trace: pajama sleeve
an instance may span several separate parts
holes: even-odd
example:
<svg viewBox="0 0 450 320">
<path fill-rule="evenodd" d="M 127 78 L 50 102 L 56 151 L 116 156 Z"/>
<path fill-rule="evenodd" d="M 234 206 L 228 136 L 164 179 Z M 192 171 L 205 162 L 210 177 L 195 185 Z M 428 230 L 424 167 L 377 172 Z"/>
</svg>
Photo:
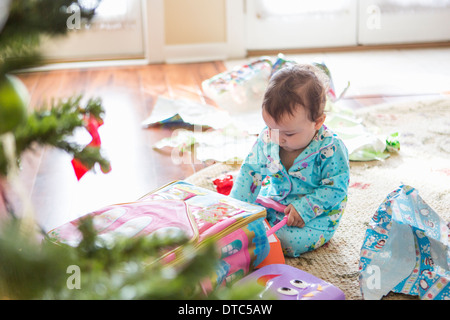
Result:
<svg viewBox="0 0 450 320">
<path fill-rule="evenodd" d="M 313 219 L 332 210 L 338 209 L 342 201 L 346 198 L 348 189 L 349 179 L 349 170 L 348 153 L 344 144 L 339 140 L 335 140 L 334 145 L 321 151 L 317 160 L 321 170 L 319 182 L 319 186 L 312 192 L 297 200 L 291 202 L 306 224 Z M 330 149 L 334 153 L 330 157 Z"/>
<path fill-rule="evenodd" d="M 239 200 L 251 203 L 255 203 L 257 197 L 261 188 L 262 182 L 265 176 L 264 163 L 265 156 L 263 152 L 263 143 L 260 136 L 252 148 L 251 152 L 248 155 L 242 165 L 239 172 L 236 177 L 230 195 L 232 197 Z"/>
</svg>

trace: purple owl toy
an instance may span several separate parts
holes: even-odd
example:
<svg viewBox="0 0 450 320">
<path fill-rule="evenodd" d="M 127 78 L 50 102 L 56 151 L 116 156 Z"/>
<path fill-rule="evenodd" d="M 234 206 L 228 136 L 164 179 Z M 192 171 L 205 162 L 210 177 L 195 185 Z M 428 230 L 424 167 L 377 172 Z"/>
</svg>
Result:
<svg viewBox="0 0 450 320">
<path fill-rule="evenodd" d="M 264 299 L 275 298 L 281 300 L 345 300 L 345 294 L 339 289 L 331 284 L 297 268 L 283 264 L 271 264 L 263 267 L 250 274 L 237 282 L 235 285 L 243 285 L 250 282 L 256 282 L 262 286 L 259 298 Z"/>
</svg>

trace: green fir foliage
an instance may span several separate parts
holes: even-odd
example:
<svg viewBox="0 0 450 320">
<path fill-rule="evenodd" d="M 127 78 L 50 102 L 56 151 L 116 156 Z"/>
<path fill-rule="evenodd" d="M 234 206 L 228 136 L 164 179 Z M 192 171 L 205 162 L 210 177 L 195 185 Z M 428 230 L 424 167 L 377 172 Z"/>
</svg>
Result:
<svg viewBox="0 0 450 320">
<path fill-rule="evenodd" d="M 68 31 L 66 21 L 72 13 L 66 9 L 73 3 L 78 4 L 78 1 L 68 0 L 12 0 L 10 3 L 10 9 L 8 18 L 0 34 L 0 75 L 15 71 L 21 69 L 40 65 L 42 63 L 39 48 L 40 39 L 42 35 L 51 36 L 64 36 Z M 88 21 L 93 18 L 95 12 L 88 12 L 81 10 L 81 18 Z"/>
<path fill-rule="evenodd" d="M 90 218 L 82 219 L 79 228 L 82 240 L 76 247 L 58 243 L 44 235 L 44 239 L 40 239 L 38 232 L 27 232 L 23 222 L 17 218 L 18 214 L 0 221 L 0 299 L 207 299 L 251 299 L 255 297 L 255 290 L 246 290 L 221 287 L 206 296 L 199 285 L 202 280 L 213 273 L 218 262 L 217 251 L 214 243 L 207 243 L 195 249 L 184 239 L 162 238 L 154 236 L 123 238 L 107 241 L 97 234 Z M 14 134 L 18 163 L 22 153 L 37 146 L 50 146 L 63 150 L 82 162 L 89 170 L 98 162 L 104 172 L 108 171 L 109 161 L 102 156 L 99 146 L 82 146 L 72 140 L 75 131 L 86 126 L 86 118 L 93 117 L 101 122 L 105 112 L 99 99 L 90 99 L 84 103 L 81 95 L 53 102 L 48 106 L 29 106 L 24 121 L 5 115 L 0 121 L 11 121 L 11 126 L 4 126 L 7 135 Z M 38 49 L 41 35 L 63 35 L 67 32 L 66 21 L 70 14 L 65 8 L 76 1 L 68 0 L 11 0 L 8 20 L 0 32 L 0 79 L 6 79 L 6 75 L 43 63 Z M 0 138 L 0 194 L 8 208 L 8 203 L 1 182 L 6 182 L 9 166 L 3 144 Z M 164 264 L 160 259 L 165 250 L 178 246 L 184 259 L 182 264 L 170 265 Z M 3 114 L 18 114 L 20 104 L 3 109 Z M 82 17 L 89 20 L 95 12 L 82 12 Z M 17 90 L 11 91 L 11 97 L 24 98 Z"/>
<path fill-rule="evenodd" d="M 82 219 L 78 229 L 82 235 L 82 240 L 78 246 L 72 247 L 65 244 L 57 243 L 46 237 L 41 243 L 21 230 L 20 220 L 14 219 L 0 230 L 0 299 L 23 299 L 104 300 L 108 299 L 119 300 L 141 299 L 162 300 L 233 299 L 254 299 L 260 288 L 246 287 L 245 290 L 222 286 L 206 295 L 200 287 L 200 282 L 213 272 L 217 262 L 217 251 L 214 243 L 208 242 L 195 250 L 184 237 L 172 238 L 154 236 L 127 238 L 117 238 L 107 241 L 96 233 L 91 218 Z M 181 247 L 181 253 L 184 257 L 183 262 L 171 265 L 162 263 L 160 258 L 165 248 L 177 247 Z"/>
<path fill-rule="evenodd" d="M 49 108 L 44 107 L 29 114 L 25 123 L 17 127 L 14 132 L 16 141 L 16 153 L 20 154 L 37 146 L 51 146 L 63 150 L 79 160 L 87 166 L 85 167 L 92 168 L 98 162 L 105 173 L 109 167 L 109 162 L 102 154 L 100 148 L 90 147 L 85 146 L 73 141 L 72 136 L 75 131 L 80 128 L 84 128 L 85 123 L 83 118 L 91 116 L 102 120 L 104 112 L 100 99 L 89 99 L 83 107 L 82 102 L 82 96 L 78 96 L 52 103 Z M 8 163 L 3 150 L 1 140 L 0 143 L 0 175 L 6 175 L 8 170 Z"/>
<path fill-rule="evenodd" d="M 50 102 L 51 106 L 31 106 L 25 122 L 14 128 L 13 132 L 16 142 L 16 151 L 18 163 L 22 153 L 36 145 L 45 146 L 51 146 L 65 151 L 81 162 L 86 168 L 92 169 L 97 162 L 105 173 L 109 170 L 110 166 L 109 162 L 102 153 L 99 146 L 95 147 L 85 147 L 70 140 L 76 130 L 84 126 L 83 117 L 91 115 L 100 120 L 104 117 L 104 111 L 101 100 L 92 98 L 87 101 L 84 106 L 81 105 L 82 99 L 81 95 Z M 0 33 L 0 79 L 4 79 L 6 74 L 42 64 L 39 48 L 40 39 L 42 35 L 51 36 L 64 36 L 68 31 L 66 22 L 72 11 L 67 9 L 70 5 L 78 4 L 78 1 L 66 0 L 15 0 L 10 2 L 10 10 L 7 20 Z M 10 165 L 7 160 L 4 149 L 0 139 L 0 176 L 6 176 Z M 81 11 L 81 18 L 87 21 L 93 18 L 94 12 Z M 14 119 L 0 119 L 5 122 L 12 121 Z M 1 104 L 0 108 L 6 108 Z M 4 84 L 0 80 L 0 85 Z"/>
</svg>

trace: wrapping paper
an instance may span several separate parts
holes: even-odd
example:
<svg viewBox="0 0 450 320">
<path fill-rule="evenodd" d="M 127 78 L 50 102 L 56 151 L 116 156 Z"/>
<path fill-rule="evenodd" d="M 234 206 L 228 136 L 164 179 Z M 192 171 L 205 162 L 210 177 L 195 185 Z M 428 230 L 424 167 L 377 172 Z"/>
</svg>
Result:
<svg viewBox="0 0 450 320">
<path fill-rule="evenodd" d="M 409 186 L 402 185 L 397 189 L 390 193 L 374 214 L 367 230 L 361 250 L 360 265 L 360 282 L 361 292 L 364 299 L 380 299 L 391 291 L 406 294 L 413 295 L 425 300 L 443 300 L 450 299 L 450 257 L 449 234 L 449 223 L 443 220 L 419 195 L 417 190 Z"/>
</svg>

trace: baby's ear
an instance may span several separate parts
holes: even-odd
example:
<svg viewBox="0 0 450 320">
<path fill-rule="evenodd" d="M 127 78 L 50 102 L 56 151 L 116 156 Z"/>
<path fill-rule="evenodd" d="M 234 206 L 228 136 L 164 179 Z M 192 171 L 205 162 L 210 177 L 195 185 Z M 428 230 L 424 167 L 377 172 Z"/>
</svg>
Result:
<svg viewBox="0 0 450 320">
<path fill-rule="evenodd" d="M 319 130 L 321 128 L 324 123 L 326 118 L 326 114 L 325 113 L 320 116 L 319 116 L 315 122 L 315 130 Z"/>
</svg>

